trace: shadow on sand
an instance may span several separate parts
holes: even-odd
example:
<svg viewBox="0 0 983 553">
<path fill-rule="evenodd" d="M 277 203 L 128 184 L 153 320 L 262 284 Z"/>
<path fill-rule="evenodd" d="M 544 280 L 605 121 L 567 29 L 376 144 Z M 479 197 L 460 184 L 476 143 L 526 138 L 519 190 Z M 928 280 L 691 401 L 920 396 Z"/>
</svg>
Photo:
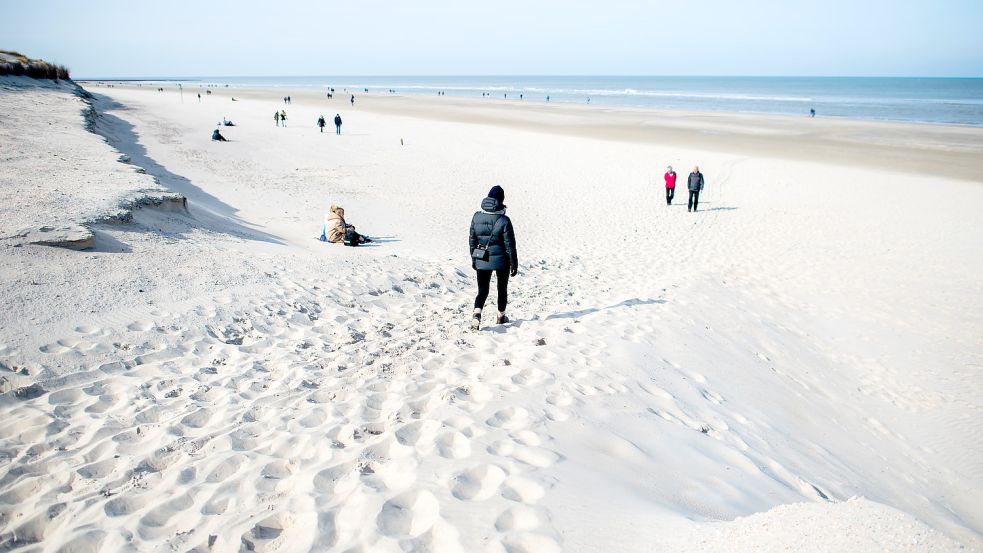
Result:
<svg viewBox="0 0 983 553">
<path fill-rule="evenodd" d="M 642 305 L 663 304 L 668 302 L 663 299 L 647 299 L 631 298 L 610 306 L 589 308 L 573 311 L 553 314 L 546 317 L 545 320 L 562 319 L 575 319 L 587 315 L 602 311 L 624 307 L 633 307 Z"/>
<path fill-rule="evenodd" d="M 105 138 L 110 145 L 130 158 L 130 163 L 141 168 L 148 174 L 156 178 L 158 182 L 168 190 L 182 195 L 188 198 L 189 208 L 193 218 L 205 228 L 216 232 L 235 235 L 243 238 L 279 244 L 286 243 L 281 238 L 260 230 L 237 215 L 238 210 L 200 188 L 185 177 L 173 173 L 150 157 L 145 147 L 141 144 L 132 124 L 106 111 L 111 110 L 124 111 L 130 109 L 103 94 L 92 94 L 94 107 L 99 114 L 93 132 Z"/>
<path fill-rule="evenodd" d="M 660 299 L 647 299 L 631 298 L 615 304 L 603 307 L 595 307 L 572 311 L 557 313 L 549 315 L 542 319 L 537 316 L 527 319 L 519 319 L 513 320 L 504 325 L 491 325 L 480 329 L 483 331 L 495 333 L 505 333 L 508 327 L 519 327 L 526 323 L 541 320 L 568 319 L 575 319 L 598 312 L 625 307 L 633 307 L 645 305 L 662 304 L 666 304 L 668 300 Z"/>
</svg>

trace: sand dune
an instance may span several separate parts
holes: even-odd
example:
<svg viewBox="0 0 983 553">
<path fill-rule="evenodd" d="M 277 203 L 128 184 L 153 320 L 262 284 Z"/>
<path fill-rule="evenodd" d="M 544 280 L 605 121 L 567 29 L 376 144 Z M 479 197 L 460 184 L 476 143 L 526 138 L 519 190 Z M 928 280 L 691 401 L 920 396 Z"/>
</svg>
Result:
<svg viewBox="0 0 983 553">
<path fill-rule="evenodd" d="M 0 397 L 0 549 L 22 551 L 598 551 L 961 551 L 981 547 L 981 318 L 981 183 L 883 168 L 883 150 L 914 148 L 943 166 L 950 152 L 895 144 L 891 125 L 848 123 L 885 143 L 833 161 L 782 157 L 782 132 L 731 150 L 674 142 L 675 131 L 629 141 L 610 139 L 636 112 L 551 107 L 549 117 L 512 124 L 511 106 L 442 107 L 433 100 L 361 97 L 355 106 L 297 92 L 290 107 L 276 101 L 280 91 L 222 92 L 203 98 L 147 88 L 91 86 L 104 136 L 166 189 L 189 198 L 189 213 L 137 210 L 128 226 L 91 224 L 98 247 L 93 253 L 4 244 L 0 353 L 9 390 Z M 474 287 L 464 243 L 469 217 L 491 184 L 502 184 L 518 236 L 521 267 L 510 300 L 511 325 L 466 330 Z M 661 173 L 668 162 L 684 175 L 697 162 L 708 177 L 703 213 L 686 213 L 684 191 L 669 208 L 662 197 Z M 358 250 L 317 242 L 322 215 L 332 201 L 345 205 L 351 221 L 379 241 Z M 344 135 L 316 132 L 314 119 L 341 112 Z M 551 118 L 610 117 L 601 134 Z M 207 139 L 222 116 L 236 121 L 223 145 Z M 926 126 L 928 133 L 958 143 L 969 130 Z M 287 128 L 274 127 L 272 110 L 289 113 Z M 96 160 L 113 171 L 115 152 Z M 701 118 L 675 122 L 701 129 Z"/>
</svg>

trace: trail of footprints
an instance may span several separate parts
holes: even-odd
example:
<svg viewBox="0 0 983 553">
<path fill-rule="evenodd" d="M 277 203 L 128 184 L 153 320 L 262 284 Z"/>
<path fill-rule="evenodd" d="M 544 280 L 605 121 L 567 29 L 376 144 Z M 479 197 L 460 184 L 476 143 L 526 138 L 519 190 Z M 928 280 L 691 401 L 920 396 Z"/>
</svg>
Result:
<svg viewBox="0 0 983 553">
<path fill-rule="evenodd" d="M 509 391 L 535 389 L 550 378 L 544 371 L 500 363 L 484 368 L 472 350 L 476 338 L 459 328 L 466 312 L 463 296 L 441 289 L 471 284 L 458 274 L 430 281 L 421 274 L 383 288 L 357 284 L 334 291 L 334 302 L 312 282 L 285 279 L 275 301 L 254 301 L 237 309 L 201 306 L 194 315 L 209 322 L 199 329 L 177 315 L 126 324 L 129 333 L 155 333 L 167 345 L 154 351 L 119 349 L 119 333 L 91 326 L 77 327 L 76 335 L 42 349 L 53 356 L 94 347 L 115 348 L 131 356 L 49 385 L 47 393 L 24 402 L 5 396 L 0 433 L 8 466 L 0 474 L 0 550 L 28 550 L 59 529 L 69 529 L 73 542 L 116 551 L 130 543 L 165 544 L 174 551 L 277 550 L 398 551 L 559 551 L 559 545 L 548 525 L 549 514 L 536 506 L 549 487 L 536 473 L 560 460 L 538 418 L 521 407 L 494 408 L 487 403 Z M 566 400 L 557 394 L 549 405 L 556 410 Z"/>
<path fill-rule="evenodd" d="M 0 550 L 28 550 L 58 529 L 70 528 L 73 543 L 95 544 L 95 550 L 120 550 L 135 542 L 178 551 L 427 551 L 560 552 L 562 542 L 541 502 L 551 487 L 549 468 L 564 459 L 553 447 L 550 426 L 568 421 L 573 404 L 644 390 L 650 416 L 706 434 L 744 452 L 749 448 L 716 409 L 697 410 L 649 380 L 636 381 L 605 369 L 604 340 L 587 335 L 572 319 L 486 330 L 478 336 L 466 331 L 470 276 L 427 267 L 407 276 L 379 272 L 361 281 L 343 281 L 325 291 L 313 280 L 280 268 L 280 287 L 269 296 L 243 300 L 228 295 L 185 316 L 163 313 L 125 324 L 126 333 L 89 325 L 76 327 L 76 336 L 44 347 L 52 355 L 71 355 L 98 348 L 113 348 L 125 357 L 51 384 L 47 393 L 26 401 L 3 396 L 0 458 L 11 462 L 0 473 Z M 554 298 L 544 283 L 535 278 L 515 295 L 533 313 L 580 307 L 566 294 Z M 674 367 L 709 406 L 726 402 L 701 375 Z M 639 342 L 652 330 L 644 326 L 624 332 L 624 340 Z M 747 419 L 728 411 L 731 424 L 747 425 Z"/>
</svg>

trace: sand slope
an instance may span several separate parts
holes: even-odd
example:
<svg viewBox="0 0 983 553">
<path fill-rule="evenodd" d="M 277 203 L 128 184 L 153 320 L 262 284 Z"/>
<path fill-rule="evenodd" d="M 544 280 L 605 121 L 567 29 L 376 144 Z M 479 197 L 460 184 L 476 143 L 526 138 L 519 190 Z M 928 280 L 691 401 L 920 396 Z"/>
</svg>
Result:
<svg viewBox="0 0 983 553">
<path fill-rule="evenodd" d="M 0 396 L 0 548 L 15 550 L 510 551 L 957 551 L 980 546 L 981 427 L 978 270 L 983 268 L 979 183 L 940 179 L 930 182 L 941 202 L 928 202 L 924 176 L 777 158 L 765 149 L 751 156 L 688 149 L 657 142 L 628 144 L 534 130 L 375 111 L 370 96 L 344 112 L 345 135 L 321 134 L 312 126 L 319 112 L 330 118 L 343 104 L 295 93 L 287 129 L 272 126 L 276 93 L 179 99 L 176 92 L 95 88 L 111 141 L 164 186 L 189 198 L 190 214 L 139 211 L 130 226 L 94 226 L 106 248 L 89 254 L 29 246 L 3 249 L 3 360 L 12 391 Z M 522 270 L 513 288 L 510 326 L 465 330 L 474 288 L 464 246 L 467 221 L 485 190 L 502 183 L 518 235 Z M 668 161 L 682 173 L 698 162 L 709 179 L 703 214 L 664 204 L 659 176 Z M 343 202 L 353 223 L 381 240 L 372 247 L 349 249 L 313 241 L 327 203 Z M 210 125 L 225 116 L 236 121 L 227 144 L 209 143 Z"/>
</svg>

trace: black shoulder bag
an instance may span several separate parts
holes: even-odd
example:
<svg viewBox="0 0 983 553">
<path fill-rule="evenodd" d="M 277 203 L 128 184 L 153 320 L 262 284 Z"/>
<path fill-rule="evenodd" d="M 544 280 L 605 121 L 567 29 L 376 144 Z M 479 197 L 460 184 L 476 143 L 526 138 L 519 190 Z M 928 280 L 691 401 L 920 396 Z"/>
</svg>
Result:
<svg viewBox="0 0 983 553">
<path fill-rule="evenodd" d="M 489 256 L 488 248 L 492 240 L 495 235 L 495 231 L 499 228 L 499 222 L 505 217 L 500 215 L 496 220 L 488 239 L 484 244 L 479 243 L 472 252 L 472 259 L 478 260 L 487 261 Z"/>
</svg>

